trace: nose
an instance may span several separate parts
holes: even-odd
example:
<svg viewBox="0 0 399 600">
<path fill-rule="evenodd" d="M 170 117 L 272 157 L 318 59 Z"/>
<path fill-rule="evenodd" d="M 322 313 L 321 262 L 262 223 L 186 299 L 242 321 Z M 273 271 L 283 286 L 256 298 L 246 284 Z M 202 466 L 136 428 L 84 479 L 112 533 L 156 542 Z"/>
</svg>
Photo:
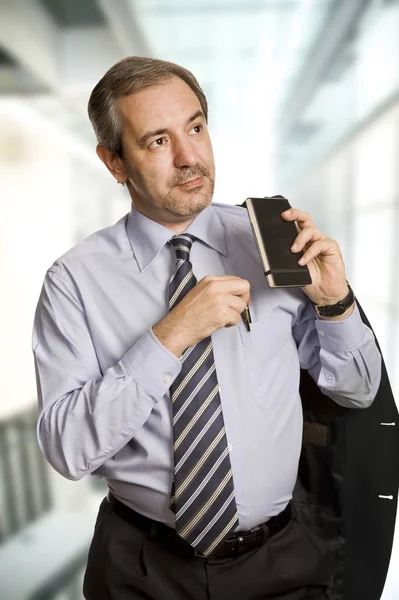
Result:
<svg viewBox="0 0 399 600">
<path fill-rule="evenodd" d="M 184 136 L 183 138 L 175 141 L 174 156 L 174 163 L 177 168 L 189 167 L 193 167 L 198 163 L 199 159 L 198 154 L 196 150 L 192 141 L 188 137 Z"/>
</svg>

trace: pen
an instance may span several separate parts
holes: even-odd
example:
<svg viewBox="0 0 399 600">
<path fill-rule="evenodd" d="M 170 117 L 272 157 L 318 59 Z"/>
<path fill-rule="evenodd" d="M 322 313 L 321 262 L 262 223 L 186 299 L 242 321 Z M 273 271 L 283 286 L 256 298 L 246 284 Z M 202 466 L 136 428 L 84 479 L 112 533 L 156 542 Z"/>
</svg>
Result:
<svg viewBox="0 0 399 600">
<path fill-rule="evenodd" d="M 249 308 L 250 307 L 246 306 L 242 314 L 243 315 L 243 319 L 247 330 L 249 332 L 251 331 L 250 324 L 252 322 L 250 314 Z"/>
</svg>

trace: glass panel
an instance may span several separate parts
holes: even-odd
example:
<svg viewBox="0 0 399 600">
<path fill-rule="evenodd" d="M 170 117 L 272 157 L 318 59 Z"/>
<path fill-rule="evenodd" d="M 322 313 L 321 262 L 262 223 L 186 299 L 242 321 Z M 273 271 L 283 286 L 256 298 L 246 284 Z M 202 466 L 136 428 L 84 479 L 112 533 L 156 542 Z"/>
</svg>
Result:
<svg viewBox="0 0 399 600">
<path fill-rule="evenodd" d="M 380 203 L 391 202 L 397 194 L 397 158 L 399 153 L 398 148 L 399 110 L 396 108 L 376 123 L 357 139 L 354 145 L 353 154 L 354 202 L 356 207 L 363 207 Z"/>
<path fill-rule="evenodd" d="M 399 2 L 373 2 L 354 31 L 354 35 L 343 45 L 327 66 L 323 79 L 317 83 L 311 97 L 301 113 L 297 115 L 296 121 L 284 143 L 284 147 L 279 150 L 279 167 L 281 179 L 286 181 L 298 175 L 325 155 L 331 147 L 353 133 L 356 127 L 366 126 L 366 119 L 373 115 L 373 111 L 384 109 L 384 103 L 394 101 L 399 88 L 398 58 L 399 54 Z M 384 167 L 381 164 L 385 153 L 385 149 L 377 161 L 371 160 L 373 170 Z"/>
<path fill-rule="evenodd" d="M 355 111 L 354 116 L 356 120 L 363 118 L 369 114 L 375 107 L 396 90 L 399 84 L 398 58 L 399 54 L 399 6 L 392 1 L 390 6 L 384 3 L 383 9 L 378 12 L 379 6 L 376 10 L 377 14 L 369 15 L 369 21 L 364 29 L 363 35 L 360 36 L 357 48 L 356 81 L 357 81 L 356 90 Z"/>
<path fill-rule="evenodd" d="M 373 301 L 383 308 L 387 308 L 396 301 L 392 296 L 392 276 L 395 272 L 394 265 L 394 249 L 395 245 L 394 230 L 395 219 L 397 218 L 395 206 L 391 206 L 378 211 L 368 212 L 363 214 L 355 213 L 353 225 L 353 258 L 350 279 L 360 299 Z"/>
</svg>

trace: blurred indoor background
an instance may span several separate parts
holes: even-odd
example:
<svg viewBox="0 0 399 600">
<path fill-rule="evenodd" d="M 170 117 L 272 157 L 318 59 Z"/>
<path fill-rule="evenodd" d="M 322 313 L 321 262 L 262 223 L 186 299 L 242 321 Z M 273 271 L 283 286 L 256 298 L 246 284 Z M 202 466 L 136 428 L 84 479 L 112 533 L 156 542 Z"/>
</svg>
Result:
<svg viewBox="0 0 399 600">
<path fill-rule="evenodd" d="M 192 70 L 207 94 L 210 110 L 210 126 L 217 166 L 216 202 L 239 204 L 249 196 L 284 194 L 294 205 L 310 212 L 321 230 L 338 240 L 343 250 L 349 280 L 371 321 L 384 353 L 394 392 L 399 398 L 399 168 L 399 2 L 395 0 L 0 0 L 0 270 L 0 299 L 2 391 L 0 402 L 0 599 L 5 600 L 80 600 L 82 572 L 98 505 L 105 492 L 102 480 L 88 477 L 80 482 L 66 481 L 45 465 L 37 448 L 35 433 L 36 405 L 35 377 L 30 342 L 34 311 L 46 269 L 60 255 L 89 233 L 113 223 L 129 210 L 129 194 L 113 180 L 95 154 L 95 140 L 86 112 L 89 93 L 106 70 L 123 56 L 136 54 L 171 60 Z M 399 536 L 398 532 L 383 600 L 399 599 Z M 397 490 L 382 490 L 383 494 L 396 496 Z"/>
</svg>

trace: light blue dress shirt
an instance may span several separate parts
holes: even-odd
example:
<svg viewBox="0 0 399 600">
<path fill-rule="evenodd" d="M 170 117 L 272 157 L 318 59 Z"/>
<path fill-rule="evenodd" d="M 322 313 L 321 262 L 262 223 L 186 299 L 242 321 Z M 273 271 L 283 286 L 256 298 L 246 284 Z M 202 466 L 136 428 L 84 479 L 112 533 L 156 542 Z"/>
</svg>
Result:
<svg viewBox="0 0 399 600">
<path fill-rule="evenodd" d="M 158 341 L 150 328 L 167 313 L 169 280 L 175 269 L 175 254 L 169 240 L 174 233 L 133 209 L 114 225 L 91 235 L 55 262 L 46 275 L 35 318 L 33 341 L 40 410 L 38 425 L 38 439 L 45 456 L 57 471 L 69 479 L 78 479 L 89 473 L 106 478 L 109 488 L 116 497 L 139 513 L 174 526 L 174 516 L 168 507 L 173 471 L 171 408 L 169 388 L 181 369 L 181 362 Z M 323 391 L 341 405 L 361 408 L 370 405 L 379 386 L 381 361 L 372 333 L 362 322 L 357 308 L 346 321 L 330 322 L 319 320 L 305 294 L 299 289 L 270 289 L 266 283 L 245 209 L 227 205 L 213 204 L 196 217 L 187 230 L 198 238 L 193 245 L 190 256 L 197 281 L 207 275 L 237 275 L 250 281 L 252 329 L 248 333 L 244 323 L 216 331 L 212 336 L 217 373 L 235 486 L 240 530 L 246 530 L 281 512 L 291 497 L 296 478 L 301 444 L 303 418 L 299 392 L 300 367 L 307 369 Z"/>
</svg>

